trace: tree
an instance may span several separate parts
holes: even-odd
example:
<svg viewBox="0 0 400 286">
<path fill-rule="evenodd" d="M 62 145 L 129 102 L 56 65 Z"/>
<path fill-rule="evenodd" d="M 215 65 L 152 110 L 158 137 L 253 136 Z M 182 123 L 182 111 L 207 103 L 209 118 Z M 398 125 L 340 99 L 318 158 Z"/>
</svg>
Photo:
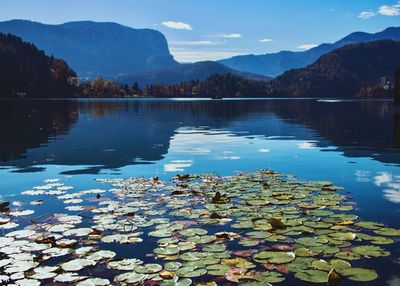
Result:
<svg viewBox="0 0 400 286">
<path fill-rule="evenodd" d="M 135 82 L 132 87 L 133 94 L 134 93 L 138 93 L 139 89 L 139 87 L 138 82 Z"/>
<path fill-rule="evenodd" d="M 395 93 L 395 102 L 398 106 L 400 103 L 400 69 L 399 67 L 396 71 L 395 76 L 395 89 L 394 87 Z"/>
<path fill-rule="evenodd" d="M 97 77 L 96 79 L 91 82 L 91 87 L 92 87 L 94 91 L 94 95 L 97 97 L 101 96 L 103 94 L 104 88 L 104 82 L 102 78 L 101 77 Z"/>
</svg>

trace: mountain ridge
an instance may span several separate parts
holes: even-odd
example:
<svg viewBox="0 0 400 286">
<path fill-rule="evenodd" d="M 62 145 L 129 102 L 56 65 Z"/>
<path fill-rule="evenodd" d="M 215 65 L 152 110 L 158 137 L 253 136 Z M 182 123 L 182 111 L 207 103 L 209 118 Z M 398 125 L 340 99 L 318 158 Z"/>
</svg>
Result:
<svg viewBox="0 0 400 286">
<path fill-rule="evenodd" d="M 135 82 L 142 86 L 146 84 L 176 84 L 182 82 L 194 80 L 205 80 L 214 74 L 226 74 L 228 73 L 237 75 L 243 77 L 243 78 L 267 82 L 272 79 L 270 77 L 249 73 L 237 71 L 213 61 L 201 61 L 201 62 L 182 64 L 169 68 L 164 68 L 140 73 L 124 75 L 115 78 L 116 81 L 122 83 L 131 84 Z"/>
<path fill-rule="evenodd" d="M 307 67 L 296 69 L 292 69 L 279 76 L 268 83 L 267 96 L 312 97 L 345 97 L 362 95 L 367 96 L 374 95 L 370 91 L 381 91 L 376 94 L 390 94 L 389 90 L 385 91 L 381 82 L 383 77 L 393 84 L 395 72 L 400 66 L 400 42 L 389 40 L 381 40 L 367 43 L 351 44 L 342 47 L 332 51 L 322 56 L 315 62 Z"/>
<path fill-rule="evenodd" d="M 25 42 L 19 37 L 9 34 L 0 33 L 0 97 L 63 97 L 73 95 L 74 88 L 67 82 L 69 78 L 76 77 L 76 73 L 71 69 L 65 61 L 52 57 L 48 56 L 32 44 Z"/>
<path fill-rule="evenodd" d="M 273 77 L 277 76 L 293 68 L 301 68 L 313 63 L 321 56 L 333 50 L 349 44 L 354 44 L 362 42 L 368 42 L 387 39 L 400 41 L 400 27 L 389 27 L 377 33 L 354 32 L 344 37 L 333 43 L 324 43 L 306 51 L 301 51 L 297 52 L 293 51 L 282 51 L 275 53 L 256 55 L 253 54 L 237 56 L 226 59 L 220 60 L 218 62 L 236 70 L 255 73 Z"/>
<path fill-rule="evenodd" d="M 21 37 L 24 41 L 32 43 L 47 54 L 56 56 L 68 62 L 71 66 L 81 77 L 102 76 L 114 76 L 119 74 L 145 71 L 162 67 L 178 65 L 170 53 L 165 36 L 160 31 L 149 29 L 137 29 L 111 22 L 77 21 L 54 25 L 46 24 L 25 20 L 11 20 L 0 22 L 0 32 L 9 33 Z"/>
</svg>

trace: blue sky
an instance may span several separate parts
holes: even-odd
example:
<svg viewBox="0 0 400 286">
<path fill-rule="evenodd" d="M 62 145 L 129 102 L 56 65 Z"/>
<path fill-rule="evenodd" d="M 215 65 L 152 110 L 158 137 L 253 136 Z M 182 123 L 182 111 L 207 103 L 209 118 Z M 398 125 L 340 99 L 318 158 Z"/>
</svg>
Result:
<svg viewBox="0 0 400 286">
<path fill-rule="evenodd" d="M 338 0 L 334 1 L 324 0 L 220 0 L 120 0 L 116 1 L 102 0 L 0 0 L 0 20 L 19 19 L 27 19 L 52 24 L 81 20 L 106 21 L 115 22 L 136 28 L 151 28 L 159 30 L 166 36 L 172 53 L 177 60 L 182 61 L 214 60 L 241 54 L 259 54 L 275 52 L 282 50 L 300 51 L 324 42 L 333 42 L 354 31 L 376 32 L 390 26 L 400 26 L 400 0 Z"/>
</svg>

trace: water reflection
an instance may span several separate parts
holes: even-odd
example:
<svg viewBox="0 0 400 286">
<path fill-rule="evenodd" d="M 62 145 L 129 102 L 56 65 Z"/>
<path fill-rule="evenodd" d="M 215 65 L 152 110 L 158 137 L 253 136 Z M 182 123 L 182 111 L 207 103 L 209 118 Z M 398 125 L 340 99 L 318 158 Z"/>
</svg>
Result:
<svg viewBox="0 0 400 286">
<path fill-rule="evenodd" d="M 70 101 L 63 102 L 57 101 L 52 102 L 46 101 L 6 101 L 2 100 L 0 104 L 0 159 L 4 162 L 10 162 L 12 166 L 15 159 L 23 159 L 26 155 L 28 149 L 36 148 L 47 142 L 58 139 L 63 135 L 67 134 L 72 125 L 78 120 L 79 116 L 78 111 L 79 111 L 78 102 Z"/>
<path fill-rule="evenodd" d="M 327 151 L 342 151 L 345 157 L 371 157 L 382 162 L 399 164 L 399 152 L 392 150 L 399 147 L 400 138 L 399 129 L 400 121 L 391 102 L 380 101 L 324 102 L 314 100 L 234 101 L 142 101 L 117 100 L 115 101 L 1 101 L 0 116 L 2 122 L 0 126 L 1 166 L 16 166 L 21 171 L 42 171 L 39 166 L 48 164 L 90 166 L 74 173 L 97 173 L 104 169 L 116 169 L 127 165 L 144 164 L 161 160 L 167 154 L 171 139 L 177 140 L 180 134 L 187 132 L 193 134 L 184 138 L 190 142 L 191 153 L 207 153 L 213 145 L 209 138 L 221 140 L 221 136 L 229 135 L 224 139 L 226 144 L 234 144 L 234 136 L 250 138 L 260 136 L 265 140 L 299 140 L 298 148 L 305 149 L 332 146 Z M 196 127 L 208 131 L 207 137 L 195 132 Z M 235 159 L 241 155 L 221 154 L 221 157 Z M 177 164 L 190 164 L 187 162 L 178 162 Z"/>
<path fill-rule="evenodd" d="M 400 121 L 398 113 L 390 101 L 353 101 L 349 102 L 308 100 L 194 101 L 138 100 L 58 101 L 0 101 L 0 182 L 1 196 L 14 195 L 28 189 L 46 179 L 64 177 L 77 189 L 93 189 L 94 178 L 116 176 L 158 176 L 162 179 L 168 178 L 178 172 L 212 172 L 222 175 L 229 175 L 237 171 L 247 171 L 262 168 L 270 168 L 280 172 L 295 174 L 299 179 L 314 180 L 331 180 L 336 184 L 345 187 L 345 193 L 354 203 L 354 212 L 365 220 L 382 221 L 395 228 L 400 228 L 399 214 L 400 192 Z M 391 260 L 375 266 L 382 275 L 376 285 L 397 285 L 398 264 Z M 52 212 L 58 212 L 57 205 L 49 204 Z M 393 261 L 400 253 L 393 248 Z M 60 176 L 60 174 L 75 175 L 81 176 Z"/>
</svg>

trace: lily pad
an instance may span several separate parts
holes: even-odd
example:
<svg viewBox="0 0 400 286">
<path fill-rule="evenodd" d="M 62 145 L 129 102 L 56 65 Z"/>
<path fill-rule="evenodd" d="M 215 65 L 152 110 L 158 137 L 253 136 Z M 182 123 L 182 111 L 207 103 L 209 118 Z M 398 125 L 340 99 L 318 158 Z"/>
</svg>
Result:
<svg viewBox="0 0 400 286">
<path fill-rule="evenodd" d="M 328 273 L 324 271 L 318 270 L 306 270 L 299 272 L 295 273 L 295 277 L 300 280 L 307 282 L 314 283 L 327 283 L 328 279 Z"/>
<path fill-rule="evenodd" d="M 375 230 L 373 231 L 377 234 L 387 236 L 400 236 L 400 230 L 392 228 L 380 228 L 382 229 Z"/>
<path fill-rule="evenodd" d="M 390 252 L 386 251 L 382 248 L 378 246 L 374 246 L 369 245 L 365 246 L 357 246 L 352 249 L 353 252 L 363 256 L 374 257 L 390 256 Z"/>
<path fill-rule="evenodd" d="M 375 230 L 376 229 L 382 228 L 385 225 L 380 223 L 371 221 L 359 221 L 361 222 L 356 222 L 355 225 L 362 228 L 367 229 Z"/>
<path fill-rule="evenodd" d="M 202 276 L 206 274 L 207 272 L 207 270 L 203 268 L 201 268 L 186 266 L 188 267 L 183 267 L 181 268 L 176 271 L 176 275 L 179 277 L 188 278 L 193 278 Z"/>
<path fill-rule="evenodd" d="M 187 278 L 180 278 L 182 279 L 174 280 L 169 280 L 161 282 L 161 286 L 188 286 L 192 284 L 192 280 Z"/>
<path fill-rule="evenodd" d="M 362 268 L 348 268 L 346 269 L 340 270 L 340 274 L 351 280 L 355 281 L 366 282 L 375 280 L 378 276 L 376 272 L 374 270 Z"/>
<path fill-rule="evenodd" d="M 136 273 L 147 274 L 151 274 L 156 273 L 162 270 L 162 266 L 158 264 L 152 263 L 148 263 L 150 264 L 139 265 L 134 268 L 134 270 Z"/>
<path fill-rule="evenodd" d="M 278 264 L 287 263 L 292 261 L 296 258 L 294 252 L 274 251 L 262 251 L 254 255 L 254 260 L 261 263 L 273 263 Z"/>
<path fill-rule="evenodd" d="M 357 260 L 361 258 L 361 255 L 354 252 L 337 252 L 339 253 L 335 254 L 336 257 L 341 259 L 350 260 Z"/>
</svg>

